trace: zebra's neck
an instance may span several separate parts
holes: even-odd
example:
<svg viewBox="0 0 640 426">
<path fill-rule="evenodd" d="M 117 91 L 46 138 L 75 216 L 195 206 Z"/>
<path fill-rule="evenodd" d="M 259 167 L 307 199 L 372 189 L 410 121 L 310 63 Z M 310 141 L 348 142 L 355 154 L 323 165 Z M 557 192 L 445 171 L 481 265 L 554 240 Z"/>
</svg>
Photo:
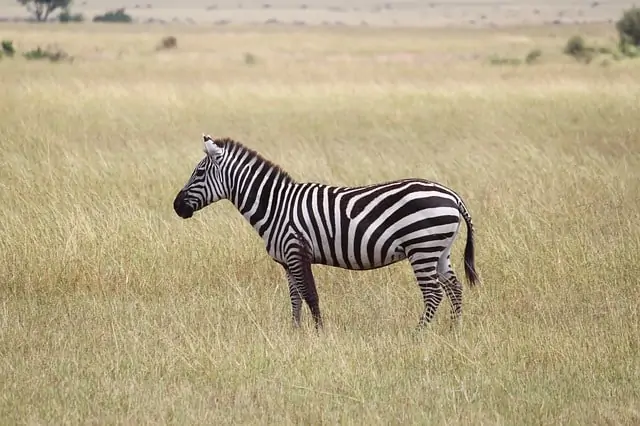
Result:
<svg viewBox="0 0 640 426">
<path fill-rule="evenodd" d="M 229 199 L 263 238 L 270 230 L 284 210 L 283 207 L 287 188 L 296 183 L 289 174 L 273 163 L 264 158 L 254 151 L 247 148 L 236 142 L 232 142 L 229 147 L 232 154 L 226 166 L 229 183 Z"/>
</svg>

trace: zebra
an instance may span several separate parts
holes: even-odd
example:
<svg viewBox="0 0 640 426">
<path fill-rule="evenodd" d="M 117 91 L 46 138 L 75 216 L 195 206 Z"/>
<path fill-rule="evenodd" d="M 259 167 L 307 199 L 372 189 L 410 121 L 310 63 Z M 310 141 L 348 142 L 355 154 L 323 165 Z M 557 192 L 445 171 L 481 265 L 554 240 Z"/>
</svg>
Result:
<svg viewBox="0 0 640 426">
<path fill-rule="evenodd" d="M 457 324 L 462 313 L 462 285 L 452 268 L 450 260 L 451 249 L 463 219 L 467 227 L 467 237 L 464 252 L 464 270 L 471 287 L 479 282 L 474 259 L 474 228 L 469 211 L 458 194 L 441 184 L 423 179 L 409 178 L 357 187 L 341 187 L 312 182 L 299 183 L 284 170 L 241 142 L 228 138 L 216 138 L 203 134 L 205 156 L 196 166 L 186 184 L 177 194 L 173 202 L 174 211 L 180 218 L 187 219 L 206 206 L 224 199 L 232 203 L 263 239 L 269 256 L 283 268 L 288 284 L 293 327 L 300 327 L 302 300 L 309 306 L 316 330 L 323 328 L 318 294 L 311 266 L 317 264 L 353 270 L 369 270 L 387 266 L 406 259 L 410 264 L 423 297 L 424 309 L 418 323 L 418 329 L 430 322 L 443 298 L 443 289 L 451 303 L 453 324 Z"/>
</svg>

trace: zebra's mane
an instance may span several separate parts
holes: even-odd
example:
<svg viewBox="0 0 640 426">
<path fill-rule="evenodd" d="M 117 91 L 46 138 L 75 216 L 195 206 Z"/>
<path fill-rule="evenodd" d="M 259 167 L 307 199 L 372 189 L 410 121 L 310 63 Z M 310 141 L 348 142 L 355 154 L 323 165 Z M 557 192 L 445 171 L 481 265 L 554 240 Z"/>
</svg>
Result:
<svg viewBox="0 0 640 426">
<path fill-rule="evenodd" d="M 256 151 L 246 146 L 241 143 L 230 138 L 220 138 L 214 140 L 214 143 L 222 148 L 224 148 L 232 152 L 243 152 L 247 153 L 252 157 L 257 158 L 258 160 L 276 171 L 288 181 L 295 182 L 292 176 L 280 166 L 269 160 Z"/>
</svg>

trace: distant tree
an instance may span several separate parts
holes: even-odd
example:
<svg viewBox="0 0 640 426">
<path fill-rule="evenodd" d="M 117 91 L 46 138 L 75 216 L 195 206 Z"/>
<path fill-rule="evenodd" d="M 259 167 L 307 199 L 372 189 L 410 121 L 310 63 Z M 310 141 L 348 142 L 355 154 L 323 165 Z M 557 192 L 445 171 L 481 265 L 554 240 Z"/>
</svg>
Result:
<svg viewBox="0 0 640 426">
<path fill-rule="evenodd" d="M 17 2 L 26 7 L 28 11 L 34 15 L 38 21 L 42 22 L 48 20 L 49 15 L 57 9 L 63 9 L 68 8 L 71 4 L 73 0 L 17 0 Z"/>
</svg>

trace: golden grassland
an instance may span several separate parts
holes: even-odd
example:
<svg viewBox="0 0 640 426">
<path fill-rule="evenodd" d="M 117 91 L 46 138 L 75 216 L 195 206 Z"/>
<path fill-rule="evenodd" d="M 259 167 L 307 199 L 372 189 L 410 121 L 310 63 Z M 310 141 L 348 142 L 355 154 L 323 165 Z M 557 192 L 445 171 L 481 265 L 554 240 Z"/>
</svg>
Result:
<svg viewBox="0 0 640 426">
<path fill-rule="evenodd" d="M 4 26 L 3 37 L 13 39 L 20 51 L 55 42 L 76 58 L 73 63 L 48 63 L 14 58 L 1 60 L 0 125 L 0 417 L 5 423 L 192 424 L 248 423 L 363 424 L 637 424 L 640 420 L 639 278 L 640 274 L 640 61 L 579 64 L 560 53 L 568 35 L 579 31 L 600 44 L 613 44 L 610 28 L 538 28 L 473 31 L 341 29 L 331 33 L 317 29 L 232 29 L 212 31 L 172 27 L 179 43 L 176 51 L 154 52 L 160 30 L 82 25 L 65 27 Z M 414 330 L 423 306 L 408 263 L 362 273 L 314 266 L 326 328 L 316 336 L 305 306 L 303 329 L 292 330 L 286 282 L 280 267 L 268 259 L 261 240 L 229 203 L 222 202 L 185 221 L 174 215 L 172 201 L 202 154 L 201 132 L 236 138 L 278 163 L 297 179 L 351 185 L 415 176 L 436 180 L 457 190 L 467 202 L 477 228 L 477 263 L 483 285 L 465 290 L 463 327 L 450 331 L 449 306 L 444 300 L 433 324 L 418 333 Z M 534 47 L 544 50 L 539 63 L 515 67 L 488 65 L 489 54 L 523 56 Z M 462 276 L 463 233 L 455 248 L 453 263 Z"/>
</svg>

